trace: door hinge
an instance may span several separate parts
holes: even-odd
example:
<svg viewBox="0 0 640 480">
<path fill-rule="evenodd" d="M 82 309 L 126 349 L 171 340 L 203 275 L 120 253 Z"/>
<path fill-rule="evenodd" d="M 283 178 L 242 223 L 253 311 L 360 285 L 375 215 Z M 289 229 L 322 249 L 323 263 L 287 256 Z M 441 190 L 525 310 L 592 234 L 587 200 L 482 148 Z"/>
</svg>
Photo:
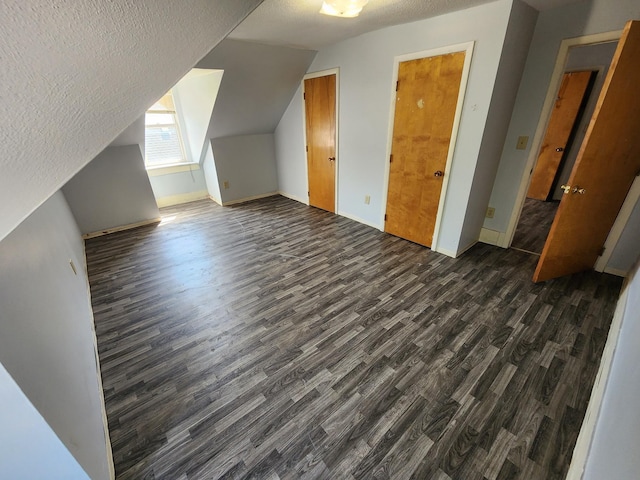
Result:
<svg viewBox="0 0 640 480">
<path fill-rule="evenodd" d="M 306 93 L 307 92 L 303 93 L 303 99 L 306 100 Z"/>
<path fill-rule="evenodd" d="M 387 221 L 387 214 L 385 214 L 384 217 L 384 221 Z"/>
<path fill-rule="evenodd" d="M 310 191 L 308 191 L 308 196 L 310 196 Z"/>
<path fill-rule="evenodd" d="M 305 149 L 306 147 L 306 152 L 308 152 L 308 145 L 306 145 L 306 146 Z"/>
<path fill-rule="evenodd" d="M 390 154 L 390 160 L 389 160 L 391 164 L 393 161 L 393 154 Z"/>
<path fill-rule="evenodd" d="M 598 253 L 598 256 L 600 256 L 604 255 L 606 248 L 606 247 L 602 246 L 604 247 L 601 247 Z"/>
<path fill-rule="evenodd" d="M 399 88 L 399 80 L 398 82 L 397 80 L 396 85 L 395 91 L 397 92 Z"/>
</svg>

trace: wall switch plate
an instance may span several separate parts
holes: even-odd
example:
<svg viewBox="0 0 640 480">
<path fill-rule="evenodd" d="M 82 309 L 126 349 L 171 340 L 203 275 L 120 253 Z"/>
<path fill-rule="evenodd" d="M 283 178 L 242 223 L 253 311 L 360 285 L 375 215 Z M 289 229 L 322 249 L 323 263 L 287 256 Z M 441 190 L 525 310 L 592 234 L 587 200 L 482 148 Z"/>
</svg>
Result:
<svg viewBox="0 0 640 480">
<path fill-rule="evenodd" d="M 525 150 L 527 147 L 529 137 L 527 136 L 519 136 L 518 139 L 516 147 L 516 149 L 521 150 Z"/>
<path fill-rule="evenodd" d="M 494 218 L 495 212 L 495 208 L 493 207 L 488 207 L 486 213 L 486 218 Z"/>
<path fill-rule="evenodd" d="M 370 195 L 366 195 L 365 198 L 364 203 L 368 205 L 370 204 Z"/>
<path fill-rule="evenodd" d="M 228 181 L 224 181 L 223 184 L 224 189 L 228 189 L 229 187 L 229 183 Z"/>
</svg>

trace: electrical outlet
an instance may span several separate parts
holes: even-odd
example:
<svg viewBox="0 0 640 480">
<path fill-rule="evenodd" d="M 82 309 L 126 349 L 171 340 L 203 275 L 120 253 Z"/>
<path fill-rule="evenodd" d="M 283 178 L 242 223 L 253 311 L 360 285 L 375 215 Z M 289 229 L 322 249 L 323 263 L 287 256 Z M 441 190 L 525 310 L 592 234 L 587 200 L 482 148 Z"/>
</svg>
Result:
<svg viewBox="0 0 640 480">
<path fill-rule="evenodd" d="M 371 196 L 367 195 L 365 197 L 364 203 L 368 205 L 370 204 L 370 197 Z"/>
<path fill-rule="evenodd" d="M 525 150 L 527 147 L 528 142 L 529 138 L 528 136 L 519 136 L 517 142 L 516 149 L 521 150 Z"/>
<path fill-rule="evenodd" d="M 494 218 L 495 212 L 495 208 L 493 207 L 488 207 L 486 213 L 486 218 Z"/>
<path fill-rule="evenodd" d="M 228 189 L 229 187 L 229 181 L 224 181 L 223 184 L 224 189 Z"/>
</svg>

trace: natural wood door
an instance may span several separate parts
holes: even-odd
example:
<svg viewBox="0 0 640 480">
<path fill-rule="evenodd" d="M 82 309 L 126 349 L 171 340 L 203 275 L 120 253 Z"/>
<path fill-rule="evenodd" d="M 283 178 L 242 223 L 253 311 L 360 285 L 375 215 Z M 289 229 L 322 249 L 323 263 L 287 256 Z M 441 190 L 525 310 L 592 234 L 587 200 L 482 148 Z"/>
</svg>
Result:
<svg viewBox="0 0 640 480">
<path fill-rule="evenodd" d="M 554 106 L 535 168 L 533 172 L 527 196 L 534 199 L 547 200 L 570 137 L 575 124 L 591 78 L 593 71 L 581 71 L 564 74 L 556 102 Z"/>
<path fill-rule="evenodd" d="M 534 275 L 534 281 L 541 281 L 585 270 L 592 269 L 636 175 L 640 170 L 640 97 L 637 93 L 640 77 L 640 22 L 627 22 L 615 54 L 568 184 L 572 188 L 563 197 Z"/>
<path fill-rule="evenodd" d="M 335 213 L 336 128 L 336 74 L 319 77 L 304 80 L 304 89 L 306 128 L 309 199 L 310 205 Z"/>
<path fill-rule="evenodd" d="M 403 62 L 399 64 L 398 77 L 385 222 L 385 231 L 389 233 L 429 247 L 431 246 L 442 188 L 465 58 L 465 51 Z"/>
</svg>

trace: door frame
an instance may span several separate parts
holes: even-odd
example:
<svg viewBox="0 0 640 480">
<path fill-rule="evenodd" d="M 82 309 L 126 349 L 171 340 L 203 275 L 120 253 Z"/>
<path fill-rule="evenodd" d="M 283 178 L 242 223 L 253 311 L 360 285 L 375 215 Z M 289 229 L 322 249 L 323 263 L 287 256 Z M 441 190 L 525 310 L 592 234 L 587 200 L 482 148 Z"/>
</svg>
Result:
<svg viewBox="0 0 640 480">
<path fill-rule="evenodd" d="M 607 273 L 623 277 L 627 276 L 629 272 L 607 267 L 609 261 L 632 213 L 636 205 L 640 199 L 640 176 L 636 176 L 608 236 L 604 246 L 604 252 L 596 261 L 594 268 L 595 271 Z"/>
<path fill-rule="evenodd" d="M 305 89 L 305 80 L 315 78 L 336 74 L 335 90 L 335 154 L 336 158 L 335 163 L 335 182 L 334 205 L 334 212 L 338 215 L 338 200 L 339 192 L 338 188 L 339 180 L 339 163 L 340 159 L 339 150 L 339 89 L 339 67 L 309 73 L 305 74 L 301 82 L 301 88 L 303 97 L 302 102 L 303 145 L 305 162 L 304 163 L 305 175 L 307 182 L 307 187 L 309 192 L 309 183 L 308 160 L 306 149 L 307 142 L 306 129 L 306 104 L 304 99 Z M 304 202 L 307 205 L 309 205 L 309 195 L 307 195 Z"/>
<path fill-rule="evenodd" d="M 384 232 L 385 226 L 384 218 L 386 211 L 390 170 L 390 164 L 389 160 L 391 153 L 393 137 L 393 131 L 395 116 L 396 92 L 396 84 L 398 80 L 398 70 L 401 62 L 444 55 L 450 53 L 465 52 L 465 57 L 451 136 L 445 168 L 443 181 L 433 235 L 431 250 L 451 256 L 451 251 L 439 251 L 439 235 L 451 168 L 461 117 L 463 104 L 469 76 L 472 57 L 475 41 L 468 42 L 400 55 L 394 57 L 392 80 L 390 87 L 390 106 L 384 179 L 382 195 L 382 210 L 380 216 L 380 230 Z"/>
<path fill-rule="evenodd" d="M 622 30 L 608 32 L 577 37 L 562 40 L 543 106 L 532 142 L 530 151 L 521 179 L 519 189 L 503 241 L 498 244 L 504 248 L 510 248 L 523 209 L 533 170 L 539 156 L 543 141 L 560 87 L 570 49 L 571 47 L 591 45 L 619 40 L 622 34 Z"/>
</svg>

